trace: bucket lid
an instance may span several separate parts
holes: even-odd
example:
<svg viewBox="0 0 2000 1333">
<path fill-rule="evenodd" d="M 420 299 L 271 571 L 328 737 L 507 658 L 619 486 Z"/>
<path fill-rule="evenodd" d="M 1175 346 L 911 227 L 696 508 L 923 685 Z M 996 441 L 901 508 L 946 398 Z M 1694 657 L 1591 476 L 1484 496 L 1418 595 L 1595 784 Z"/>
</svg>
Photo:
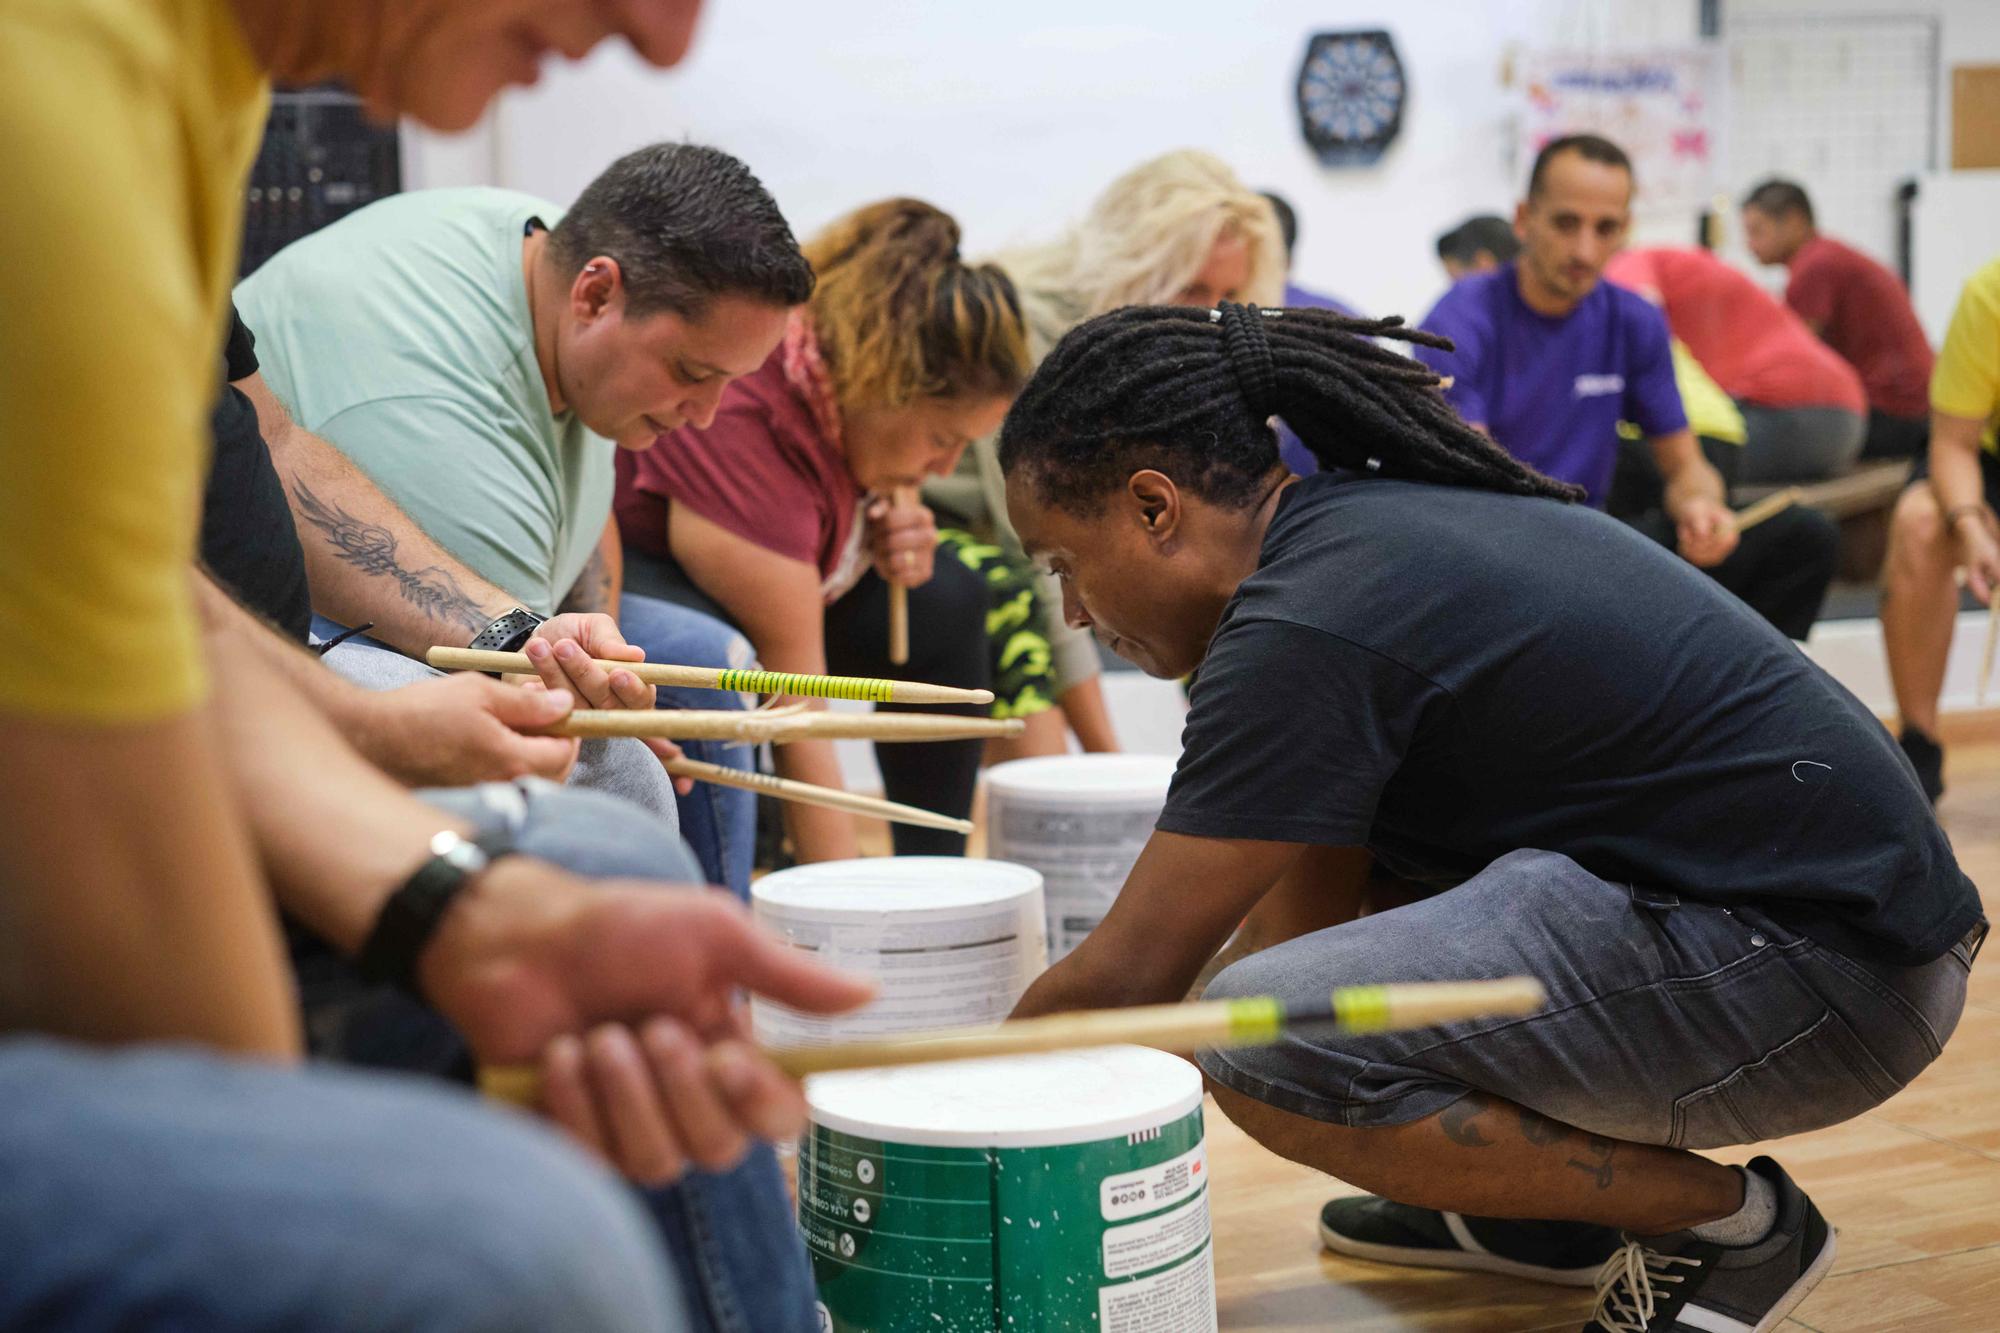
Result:
<svg viewBox="0 0 2000 1333">
<path fill-rule="evenodd" d="M 751 896 L 755 905 L 807 910 L 816 913 L 873 917 L 889 912 L 962 909 L 1002 903 L 1039 892 L 1044 877 L 1034 869 L 1007 861 L 937 856 L 859 858 L 806 864 L 771 873 L 752 885 Z"/>
<path fill-rule="evenodd" d="M 993 766 L 984 774 L 990 790 L 1020 796 L 1057 796 L 1089 802 L 1163 800 L 1177 765 L 1176 759 L 1159 755 L 1113 754 L 1083 754 L 1020 759 Z"/>
<path fill-rule="evenodd" d="M 1084 1143 L 1154 1128 L 1197 1109 L 1204 1089 L 1198 1069 L 1185 1059 L 1149 1048 L 1123 1045 L 1027 1056 L 812 1075 L 805 1083 L 811 1118 L 815 1124 L 859 1137 L 928 1146 L 1031 1147 Z"/>
</svg>

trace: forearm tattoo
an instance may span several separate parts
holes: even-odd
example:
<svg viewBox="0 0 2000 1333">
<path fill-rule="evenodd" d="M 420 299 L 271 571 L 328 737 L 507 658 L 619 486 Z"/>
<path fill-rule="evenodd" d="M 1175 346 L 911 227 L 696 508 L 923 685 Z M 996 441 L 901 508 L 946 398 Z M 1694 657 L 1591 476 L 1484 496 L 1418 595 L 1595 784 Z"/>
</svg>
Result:
<svg viewBox="0 0 2000 1333">
<path fill-rule="evenodd" d="M 612 583 L 607 560 L 601 548 L 594 552 L 557 610 L 562 613 L 600 612 L 609 610 Z"/>
<path fill-rule="evenodd" d="M 339 559 L 369 575 L 394 579 L 403 598 L 435 621 L 465 628 L 475 635 L 491 620 L 451 573 L 437 564 L 412 571 L 400 561 L 397 538 L 388 528 L 357 519 L 336 503 L 323 501 L 295 476 L 293 486 L 300 514 L 324 535 Z"/>
</svg>

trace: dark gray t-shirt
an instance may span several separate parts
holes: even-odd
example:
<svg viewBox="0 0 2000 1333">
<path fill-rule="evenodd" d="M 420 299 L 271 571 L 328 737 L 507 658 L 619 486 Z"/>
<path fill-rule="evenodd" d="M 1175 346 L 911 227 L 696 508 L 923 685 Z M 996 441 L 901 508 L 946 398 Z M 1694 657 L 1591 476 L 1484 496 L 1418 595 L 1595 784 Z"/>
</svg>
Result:
<svg viewBox="0 0 2000 1333">
<path fill-rule="evenodd" d="M 1329 473 L 1299 481 L 1282 496 L 1255 571 L 1231 601 L 1197 675 L 1179 768 L 1158 827 L 1177 834 L 1368 847 L 1393 871 L 1442 883 L 1464 878 L 1517 848 L 1562 852 L 1598 876 L 1726 905 L 1750 905 L 1842 951 L 1912 964 L 1939 956 L 1980 918 L 1980 906 L 1899 747 L 1866 708 L 1761 618 L 1698 571 L 1605 515 L 1548 500 Z"/>
</svg>

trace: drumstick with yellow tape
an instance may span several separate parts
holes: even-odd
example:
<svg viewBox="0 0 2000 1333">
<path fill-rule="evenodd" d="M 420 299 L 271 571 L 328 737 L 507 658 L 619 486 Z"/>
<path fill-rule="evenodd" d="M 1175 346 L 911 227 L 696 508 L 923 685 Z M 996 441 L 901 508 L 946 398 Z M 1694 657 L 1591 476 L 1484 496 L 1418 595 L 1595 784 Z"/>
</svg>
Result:
<svg viewBox="0 0 2000 1333">
<path fill-rule="evenodd" d="M 989 689 L 968 689 L 899 680 L 696 667 L 658 663 L 594 659 L 603 670 L 627 670 L 643 682 L 657 686 L 712 689 L 738 692 L 916 704 L 990 704 L 995 696 Z M 536 672 L 526 654 L 436 646 L 425 652 L 426 663 L 439 669 L 532 675 Z"/>
<path fill-rule="evenodd" d="M 1123 1044 L 1140 1045 L 1182 1055 L 1205 1049 L 1267 1045 L 1287 1034 L 1321 1031 L 1372 1032 L 1427 1027 L 1463 1019 L 1525 1015 L 1541 1009 L 1547 1001 L 1543 985 L 1532 977 L 1518 976 L 1485 981 L 1394 983 L 1341 987 L 1332 991 L 1325 1003 L 1290 1007 L 1272 996 L 1063 1013 L 979 1027 L 922 1031 L 869 1040 L 766 1050 L 773 1063 L 794 1077 L 835 1071 L 1032 1054 Z M 482 1068 L 478 1082 L 489 1097 L 532 1105 L 540 1098 L 540 1072 L 530 1065 Z"/>
</svg>

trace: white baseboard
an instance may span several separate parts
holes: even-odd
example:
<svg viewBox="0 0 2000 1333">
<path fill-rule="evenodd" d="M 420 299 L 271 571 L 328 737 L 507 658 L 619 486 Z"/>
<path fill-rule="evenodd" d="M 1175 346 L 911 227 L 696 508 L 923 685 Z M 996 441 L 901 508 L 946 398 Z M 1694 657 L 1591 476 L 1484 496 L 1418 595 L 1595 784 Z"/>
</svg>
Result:
<svg viewBox="0 0 2000 1333">
<path fill-rule="evenodd" d="M 1824 621 L 1814 627 L 1806 648 L 1809 656 L 1878 715 L 1891 716 L 1896 710 L 1889 678 L 1881 624 L 1877 619 Z M 1974 611 L 1958 614 L 1940 704 L 1942 712 L 1966 711 L 1978 707 L 1976 679 L 1992 612 Z M 1989 703 L 2000 703 L 2000 698 L 1989 693 Z"/>
<path fill-rule="evenodd" d="M 1178 682 L 1157 680 L 1135 671 L 1112 671 L 1102 676 L 1108 711 L 1123 748 L 1132 753 L 1178 755 L 1187 702 Z M 1895 711 L 1878 619 L 1827 621 L 1815 626 L 1806 648 L 1807 654 L 1875 712 L 1887 716 Z M 1976 680 L 1990 613 L 1979 610 L 1958 615 L 1941 704 L 1946 713 L 1976 708 Z M 880 792 L 882 782 L 868 741 L 836 742 L 845 782 L 852 790 Z M 835 701 L 833 708 L 861 710 L 868 705 Z M 2000 706 L 2000 693 L 1989 700 Z"/>
</svg>

